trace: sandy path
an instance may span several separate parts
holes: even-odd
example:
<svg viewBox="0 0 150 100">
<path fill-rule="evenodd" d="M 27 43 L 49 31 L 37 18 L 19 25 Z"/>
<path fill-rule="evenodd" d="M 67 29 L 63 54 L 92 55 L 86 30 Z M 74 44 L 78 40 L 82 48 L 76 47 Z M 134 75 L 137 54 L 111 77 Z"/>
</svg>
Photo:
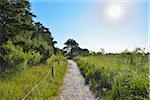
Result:
<svg viewBox="0 0 150 100">
<path fill-rule="evenodd" d="M 69 63 L 67 72 L 65 76 L 62 88 L 60 95 L 59 99 L 60 98 L 62 100 L 97 100 L 90 90 L 88 85 L 85 85 L 85 81 L 79 70 L 77 65 L 74 61 L 70 60 L 68 60 L 68 64 Z"/>
</svg>

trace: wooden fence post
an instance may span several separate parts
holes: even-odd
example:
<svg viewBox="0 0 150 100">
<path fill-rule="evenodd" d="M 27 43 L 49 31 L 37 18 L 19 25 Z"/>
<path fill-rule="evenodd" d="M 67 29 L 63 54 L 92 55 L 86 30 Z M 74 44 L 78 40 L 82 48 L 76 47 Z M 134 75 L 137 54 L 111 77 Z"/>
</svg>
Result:
<svg viewBox="0 0 150 100">
<path fill-rule="evenodd" d="M 52 76 L 54 79 L 54 67 L 52 67 Z"/>
</svg>

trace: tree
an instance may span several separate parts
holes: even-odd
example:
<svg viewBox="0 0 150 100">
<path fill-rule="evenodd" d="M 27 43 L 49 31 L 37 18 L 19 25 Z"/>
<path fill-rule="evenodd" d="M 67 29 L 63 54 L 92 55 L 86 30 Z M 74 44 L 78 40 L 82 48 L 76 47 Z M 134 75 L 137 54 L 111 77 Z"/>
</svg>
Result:
<svg viewBox="0 0 150 100">
<path fill-rule="evenodd" d="M 33 17 L 37 17 L 31 13 L 30 5 L 29 0 L 1 0 L 0 3 L 0 50 L 0 71 L 5 68 L 7 73 L 10 68 L 14 69 L 15 68 L 20 68 L 24 66 L 33 65 L 41 63 L 44 63 L 50 56 L 54 54 L 54 50 L 55 48 L 54 46 L 56 43 L 53 38 L 49 29 L 45 27 L 39 22 L 35 22 L 33 21 Z"/>
<path fill-rule="evenodd" d="M 71 54 L 71 50 L 74 48 L 78 47 L 78 43 L 73 39 L 69 39 L 63 44 L 67 45 L 64 47 L 64 51 L 70 52 Z"/>
<path fill-rule="evenodd" d="M 32 22 L 32 17 L 34 16 L 30 11 L 30 4 L 28 0 L 4 0 L 0 1 L 0 23 L 3 23 L 1 24 L 0 25 L 0 37 L 1 43 L 3 43 L 7 41 L 8 39 L 12 39 L 18 34 L 27 33 L 34 29 L 33 26 Z"/>
</svg>

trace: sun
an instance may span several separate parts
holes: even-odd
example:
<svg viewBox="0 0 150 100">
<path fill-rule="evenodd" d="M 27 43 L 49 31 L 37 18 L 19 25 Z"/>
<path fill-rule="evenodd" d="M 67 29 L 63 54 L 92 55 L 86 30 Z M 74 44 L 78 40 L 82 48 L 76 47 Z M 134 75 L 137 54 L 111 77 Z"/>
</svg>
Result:
<svg viewBox="0 0 150 100">
<path fill-rule="evenodd" d="M 122 7 L 118 5 L 112 5 L 108 7 L 108 11 L 107 12 L 108 16 L 112 19 L 117 19 L 121 17 L 122 13 Z"/>
</svg>

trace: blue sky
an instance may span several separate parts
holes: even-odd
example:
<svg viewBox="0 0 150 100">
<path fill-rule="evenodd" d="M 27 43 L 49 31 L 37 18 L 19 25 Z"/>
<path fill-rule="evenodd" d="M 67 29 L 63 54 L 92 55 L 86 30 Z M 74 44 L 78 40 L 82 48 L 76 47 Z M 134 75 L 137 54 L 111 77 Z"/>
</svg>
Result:
<svg viewBox="0 0 150 100">
<path fill-rule="evenodd" d="M 52 33 L 52 35 L 57 42 L 58 42 L 56 46 L 60 48 L 64 48 L 64 43 L 67 39 L 72 38 L 76 40 L 79 44 L 80 47 L 87 48 L 90 50 L 97 51 L 101 49 L 99 48 L 103 48 L 108 52 L 118 52 L 127 49 L 131 50 L 136 47 L 148 47 L 148 16 L 150 15 L 148 12 L 148 7 L 149 3 L 148 0 L 113 0 L 101 0 L 97 1 L 89 0 L 31 0 L 32 12 L 38 17 L 33 20 L 39 21 L 45 26 L 49 28 Z M 115 19 L 112 19 L 110 15 L 107 14 L 108 10 L 113 5 L 119 5 L 121 8 L 121 13 L 119 17 Z"/>
</svg>

